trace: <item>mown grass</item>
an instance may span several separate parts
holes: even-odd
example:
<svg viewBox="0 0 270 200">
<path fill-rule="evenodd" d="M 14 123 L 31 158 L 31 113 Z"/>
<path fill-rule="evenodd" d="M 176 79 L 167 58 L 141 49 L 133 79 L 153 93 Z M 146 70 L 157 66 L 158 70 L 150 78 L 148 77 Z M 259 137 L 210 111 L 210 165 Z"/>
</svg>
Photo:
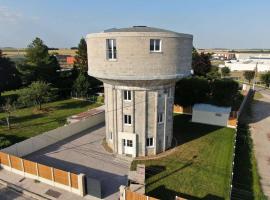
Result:
<svg viewBox="0 0 270 200">
<path fill-rule="evenodd" d="M 0 113 L 0 137 L 2 141 L 7 141 L 2 144 L 2 148 L 6 146 L 23 140 L 28 138 L 42 133 L 56 128 L 65 125 L 67 117 L 87 110 L 101 105 L 97 103 L 92 103 L 85 101 L 70 99 L 43 104 L 41 112 L 36 107 L 32 107 L 20 109 L 15 110 L 12 114 L 11 121 L 11 129 L 9 130 L 6 125 L 5 117 L 5 113 Z"/>
<path fill-rule="evenodd" d="M 146 163 L 146 173 L 147 177 L 146 182 L 146 193 L 150 196 L 165 200 L 174 199 L 176 195 L 190 199 L 229 199 L 230 183 L 231 179 L 233 152 L 233 148 L 235 133 L 234 129 L 225 128 L 201 124 L 190 122 L 190 116 L 180 115 L 174 115 L 174 135 L 178 142 L 178 147 L 173 153 L 165 157 L 156 160 L 140 161 L 135 161 L 131 164 L 134 169 L 137 163 Z"/>
</svg>

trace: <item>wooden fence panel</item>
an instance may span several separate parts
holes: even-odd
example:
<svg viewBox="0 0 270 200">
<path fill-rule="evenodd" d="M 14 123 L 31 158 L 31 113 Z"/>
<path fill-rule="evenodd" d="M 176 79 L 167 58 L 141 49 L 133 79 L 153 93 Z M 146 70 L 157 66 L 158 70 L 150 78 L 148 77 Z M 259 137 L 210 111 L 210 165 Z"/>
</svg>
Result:
<svg viewBox="0 0 270 200">
<path fill-rule="evenodd" d="M 21 159 L 15 156 L 10 155 L 10 159 L 12 168 L 22 171 L 23 171 L 21 160 Z"/>
<path fill-rule="evenodd" d="M 25 160 L 23 160 L 24 168 L 25 172 L 33 175 L 37 175 L 36 164 L 36 163 L 31 161 Z"/>
<path fill-rule="evenodd" d="M 38 168 L 39 176 L 46 179 L 51 180 L 52 180 L 51 168 L 47 166 L 40 164 L 38 164 Z"/>
<path fill-rule="evenodd" d="M 71 187 L 78 189 L 78 175 L 71 173 L 70 172 L 71 176 Z"/>
<path fill-rule="evenodd" d="M 54 174 L 54 178 L 55 182 L 65 185 L 69 186 L 69 183 L 68 172 L 62 170 L 56 169 L 54 168 L 53 170 Z"/>
<path fill-rule="evenodd" d="M 126 200 L 147 200 L 147 197 L 144 195 L 140 194 L 127 190 L 126 191 Z"/>
<path fill-rule="evenodd" d="M 8 154 L 1 152 L 0 153 L 0 163 L 4 165 L 9 166 L 8 155 Z"/>
</svg>

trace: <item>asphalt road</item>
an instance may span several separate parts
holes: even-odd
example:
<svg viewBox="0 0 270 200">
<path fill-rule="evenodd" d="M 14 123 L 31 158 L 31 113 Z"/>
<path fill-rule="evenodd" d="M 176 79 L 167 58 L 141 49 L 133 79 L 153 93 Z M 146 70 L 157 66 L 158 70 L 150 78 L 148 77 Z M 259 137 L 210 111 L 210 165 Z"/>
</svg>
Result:
<svg viewBox="0 0 270 200">
<path fill-rule="evenodd" d="M 34 200 L 33 198 L 29 197 L 28 197 L 17 192 L 5 186 L 0 184 L 0 199 L 3 200 Z"/>
</svg>

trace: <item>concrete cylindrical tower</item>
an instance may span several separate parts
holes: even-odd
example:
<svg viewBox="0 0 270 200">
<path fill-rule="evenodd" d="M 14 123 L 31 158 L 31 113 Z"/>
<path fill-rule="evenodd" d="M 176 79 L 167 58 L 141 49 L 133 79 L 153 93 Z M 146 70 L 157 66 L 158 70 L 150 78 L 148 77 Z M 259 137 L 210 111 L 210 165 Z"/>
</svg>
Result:
<svg viewBox="0 0 270 200">
<path fill-rule="evenodd" d="M 171 146 L 173 127 L 173 114 L 174 92 L 175 82 L 179 79 L 190 74 L 192 57 L 192 35 L 178 33 L 161 29 L 139 26 L 119 29 L 110 29 L 100 33 L 96 33 L 87 35 L 88 60 L 88 74 L 99 79 L 104 82 L 104 87 L 106 110 L 106 141 L 116 154 L 131 154 L 133 157 L 157 154 L 164 151 Z"/>
</svg>

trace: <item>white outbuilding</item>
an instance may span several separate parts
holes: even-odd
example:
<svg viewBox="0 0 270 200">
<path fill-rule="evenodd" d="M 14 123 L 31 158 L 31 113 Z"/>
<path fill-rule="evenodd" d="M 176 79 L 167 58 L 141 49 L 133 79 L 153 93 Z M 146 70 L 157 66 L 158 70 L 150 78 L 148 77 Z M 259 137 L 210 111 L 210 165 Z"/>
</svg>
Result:
<svg viewBox="0 0 270 200">
<path fill-rule="evenodd" d="M 209 104 L 195 104 L 193 107 L 192 122 L 207 124 L 212 125 L 223 126 L 227 126 L 228 121 L 229 119 L 231 108 L 232 107 L 221 107 Z"/>
</svg>

